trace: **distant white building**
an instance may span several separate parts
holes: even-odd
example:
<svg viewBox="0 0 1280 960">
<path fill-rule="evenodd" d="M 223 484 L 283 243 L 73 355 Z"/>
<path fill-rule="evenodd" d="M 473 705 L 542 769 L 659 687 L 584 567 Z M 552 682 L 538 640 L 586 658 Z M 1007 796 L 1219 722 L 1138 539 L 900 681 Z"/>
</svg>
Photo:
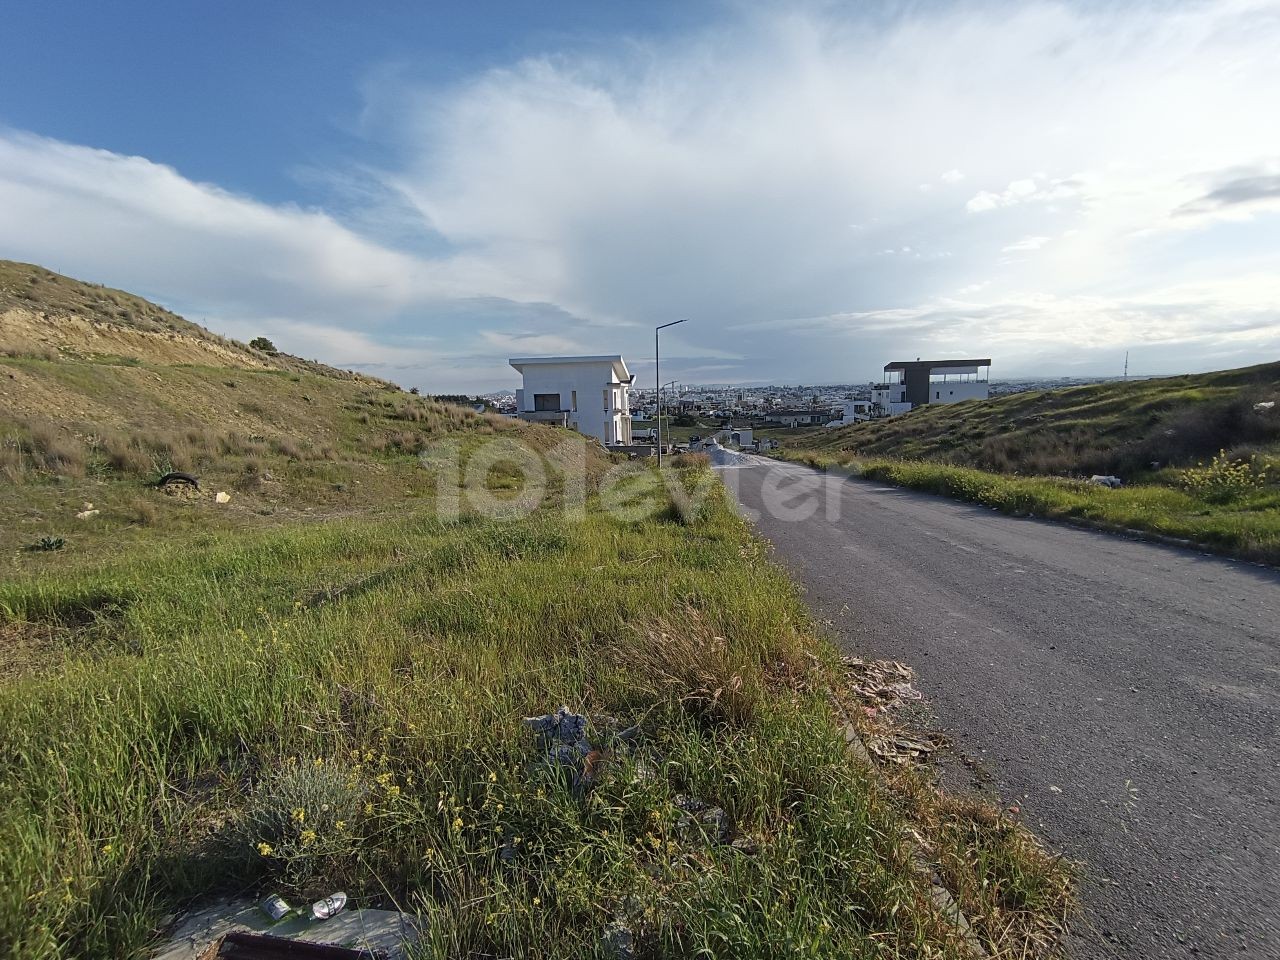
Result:
<svg viewBox="0 0 1280 960">
<path fill-rule="evenodd" d="M 871 396 L 873 412 L 880 416 L 891 416 L 907 412 L 917 406 L 933 403 L 951 403 L 974 399 L 987 399 L 989 395 L 989 368 L 992 362 L 988 359 L 978 359 L 896 361 L 885 365 L 885 382 L 873 386 Z"/>
<path fill-rule="evenodd" d="M 839 427 L 871 419 L 873 402 L 869 400 L 845 400 L 842 405 L 842 414 L 840 419 L 830 421 L 824 426 L 829 427 Z"/>
<path fill-rule="evenodd" d="M 621 356 L 582 356 L 578 357 L 531 357 L 510 359 L 510 365 L 522 374 L 524 386 L 516 391 L 516 413 L 521 419 L 564 426 L 597 438 L 605 445 L 629 445 L 632 441 L 629 393 L 634 376 L 630 374 Z"/>
</svg>

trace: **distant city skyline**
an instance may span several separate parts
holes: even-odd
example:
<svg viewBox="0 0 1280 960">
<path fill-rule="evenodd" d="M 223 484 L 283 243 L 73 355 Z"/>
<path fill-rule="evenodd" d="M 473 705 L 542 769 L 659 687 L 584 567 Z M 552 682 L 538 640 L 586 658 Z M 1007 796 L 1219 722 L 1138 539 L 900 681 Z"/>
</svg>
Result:
<svg viewBox="0 0 1280 960">
<path fill-rule="evenodd" d="M 734 383 L 871 382 L 886 361 L 914 356 L 991 355 L 997 377 L 1115 376 L 1124 366 L 1151 376 L 1240 366 L 1280 358 L 1280 124 L 1268 120 L 1280 99 L 1280 0 L 1130 4 L 975 2 L 849 5 L 737 2 L 537 5 L 495 0 L 455 8 L 398 1 L 364 7 L 328 2 L 206 5 L 15 0 L 6 6 L 7 49 L 0 76 L 0 255 L 145 295 L 227 336 L 271 338 L 281 349 L 433 392 L 487 392 L 514 386 L 511 355 L 622 353 L 641 384 L 652 380 L 652 327 L 685 315 L 694 321 L 663 335 L 663 378 Z"/>
</svg>

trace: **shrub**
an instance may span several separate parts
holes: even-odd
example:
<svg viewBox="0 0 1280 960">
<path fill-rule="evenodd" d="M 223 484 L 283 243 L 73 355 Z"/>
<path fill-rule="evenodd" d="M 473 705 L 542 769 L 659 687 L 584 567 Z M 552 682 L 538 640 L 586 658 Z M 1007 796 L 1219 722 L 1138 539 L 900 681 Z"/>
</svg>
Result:
<svg viewBox="0 0 1280 960">
<path fill-rule="evenodd" d="M 1260 488 L 1266 484 L 1267 472 L 1265 467 L 1259 463 L 1256 455 L 1245 459 L 1232 459 L 1223 449 L 1209 463 L 1186 469 L 1181 472 L 1181 485 L 1189 492 L 1209 502 L 1218 503 L 1229 502 Z"/>
<path fill-rule="evenodd" d="M 289 459 L 296 460 L 301 460 L 303 457 L 303 452 L 296 442 L 292 438 L 284 437 L 272 439 L 271 444 L 276 453 Z"/>
<path fill-rule="evenodd" d="M 239 845 L 261 857 L 275 876 L 299 893 L 326 892 L 313 884 L 336 872 L 334 860 L 340 861 L 356 853 L 365 806 L 376 787 L 359 765 L 317 757 L 311 760 L 292 758 L 270 772 L 258 783 L 232 836 Z M 386 790 L 394 786 L 393 777 L 383 772 L 375 782 Z"/>
<path fill-rule="evenodd" d="M 74 437 L 68 438 L 53 426 L 47 425 L 36 425 L 31 428 L 30 439 L 31 451 L 39 467 L 49 473 L 58 475 L 78 477 L 84 475 L 86 466 L 86 452 L 84 446 Z"/>
<path fill-rule="evenodd" d="M 274 354 L 278 352 L 272 341 L 265 337 L 260 336 L 254 338 L 249 342 L 249 346 L 254 349 L 270 354 Z"/>
<path fill-rule="evenodd" d="M 158 518 L 158 513 L 154 504 L 145 499 L 140 498 L 133 501 L 130 510 L 133 522 L 141 526 L 151 526 L 155 524 Z"/>
<path fill-rule="evenodd" d="M 59 353 L 53 346 L 24 338 L 7 338 L 0 342 L 0 355 L 16 358 L 30 358 L 51 361 L 59 359 Z"/>
<path fill-rule="evenodd" d="M 44 536 L 37 541 L 27 546 L 25 549 L 32 552 L 49 552 L 61 550 L 66 544 L 65 538 L 61 537 L 48 536 Z"/>
</svg>

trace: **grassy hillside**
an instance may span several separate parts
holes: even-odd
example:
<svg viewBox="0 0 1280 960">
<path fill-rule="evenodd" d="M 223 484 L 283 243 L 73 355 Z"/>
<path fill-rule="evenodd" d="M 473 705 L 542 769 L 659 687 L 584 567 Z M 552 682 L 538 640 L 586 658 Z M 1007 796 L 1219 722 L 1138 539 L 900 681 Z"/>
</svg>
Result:
<svg viewBox="0 0 1280 960">
<path fill-rule="evenodd" d="M 36 345 L 0 356 L 0 545 L 6 564 L 0 591 L 0 958 L 147 957 L 174 912 L 213 894 L 282 892 L 293 904 L 342 888 L 360 905 L 398 906 L 426 920 L 425 957 L 617 956 L 628 938 L 640 957 L 970 957 L 969 943 L 935 885 L 947 888 L 995 955 L 1047 955 L 1070 904 L 1069 870 L 1005 814 L 983 802 L 941 794 L 925 769 L 872 767 L 849 757 L 842 726 L 850 714 L 864 733 L 893 734 L 892 717 L 865 713 L 842 663 L 821 639 L 793 584 L 773 566 L 696 457 L 662 477 L 649 465 L 618 463 L 566 433 L 444 406 L 359 377 L 275 366 L 232 343 L 197 365 L 136 336 L 171 334 L 131 325 L 116 331 L 138 354 L 99 352 L 70 337 L 80 328 L 24 322 Z M 598 754 L 573 771 L 549 766 L 521 720 L 564 705 L 585 713 Z M 152 481 L 171 466 L 199 473 L 202 490 L 164 493 Z M 546 474 L 546 496 L 529 502 L 516 457 Z M 54 305 L 35 299 L 4 317 L 50 315 Z M 212 336 L 174 327 L 186 352 Z"/>
<path fill-rule="evenodd" d="M 1280 399 L 1280 362 L 1223 372 L 1075 387 L 1062 390 L 1030 391 L 990 400 L 927 406 L 902 416 L 831 430 L 806 431 L 786 445 L 816 452 L 931 461 L 1004 473 L 1074 476 L 1108 473 L 1128 477 L 1151 471 L 1151 465 L 1188 466 L 1225 450 L 1233 457 L 1280 453 L 1280 409 L 1267 413 L 1254 412 L 1255 403 Z"/>
<path fill-rule="evenodd" d="M 384 381 L 274 351 L 265 352 L 214 333 L 134 294 L 73 279 L 34 265 L 0 259 L 0 356 L 46 359 L 74 358 L 126 363 L 142 360 L 150 363 L 206 365 L 320 374 L 329 378 L 354 380 L 382 386 Z"/>
<path fill-rule="evenodd" d="M 1139 530 L 1192 541 L 1237 556 L 1280 563 L 1280 402 L 1268 409 L 1257 405 L 1280 400 L 1280 363 L 1215 373 L 1022 393 L 987 401 L 925 407 L 898 417 L 830 430 L 808 431 L 783 438 L 781 456 L 819 466 L 849 469 L 874 478 L 982 503 L 1010 512 L 1084 521 L 1115 529 Z M 1094 474 L 1115 474 L 1124 480 L 1127 488 L 1116 491 L 1081 481 Z"/>
</svg>

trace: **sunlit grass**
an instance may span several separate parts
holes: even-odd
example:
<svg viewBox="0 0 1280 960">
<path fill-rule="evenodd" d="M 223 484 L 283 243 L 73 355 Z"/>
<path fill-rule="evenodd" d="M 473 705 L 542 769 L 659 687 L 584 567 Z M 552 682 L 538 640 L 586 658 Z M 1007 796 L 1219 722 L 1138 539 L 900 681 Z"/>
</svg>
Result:
<svg viewBox="0 0 1280 960">
<path fill-rule="evenodd" d="M 998 837 L 1024 835 L 996 817 L 957 845 L 953 814 L 922 784 L 910 795 L 849 759 L 825 691 L 835 673 L 792 584 L 771 564 L 720 495 L 702 511 L 673 505 L 629 520 L 592 507 L 578 524 L 551 509 L 511 522 L 418 514 L 196 535 L 177 528 L 105 561 L 72 555 L 0 583 L 0 621 L 32 646 L 0 693 L 0 952 L 9 957 L 144 956 L 165 913 L 211 892 L 279 890 L 296 899 L 343 888 L 360 902 L 399 906 L 425 915 L 428 955 L 586 956 L 598 953 L 609 924 L 624 923 L 651 956 L 965 956 L 956 929 L 930 898 L 929 879 L 911 866 L 912 827 L 943 850 L 998 849 L 1000 855 L 950 855 L 948 870 L 993 948 L 1016 953 L 1031 941 L 1023 913 L 1038 923 L 1066 909 L 1065 871 L 1032 845 L 1011 854 Z M 643 730 L 637 753 L 617 752 L 587 795 L 540 769 L 522 718 L 564 705 L 589 713 L 598 742 L 633 722 Z M 748 841 L 749 852 L 714 843 L 677 808 L 681 794 L 724 809 L 731 836 Z M 1029 908 L 1025 897 L 1005 907 L 980 899 L 992 887 L 1055 890 Z M 694 490 L 711 475 L 695 466 L 684 482 Z"/>
</svg>

